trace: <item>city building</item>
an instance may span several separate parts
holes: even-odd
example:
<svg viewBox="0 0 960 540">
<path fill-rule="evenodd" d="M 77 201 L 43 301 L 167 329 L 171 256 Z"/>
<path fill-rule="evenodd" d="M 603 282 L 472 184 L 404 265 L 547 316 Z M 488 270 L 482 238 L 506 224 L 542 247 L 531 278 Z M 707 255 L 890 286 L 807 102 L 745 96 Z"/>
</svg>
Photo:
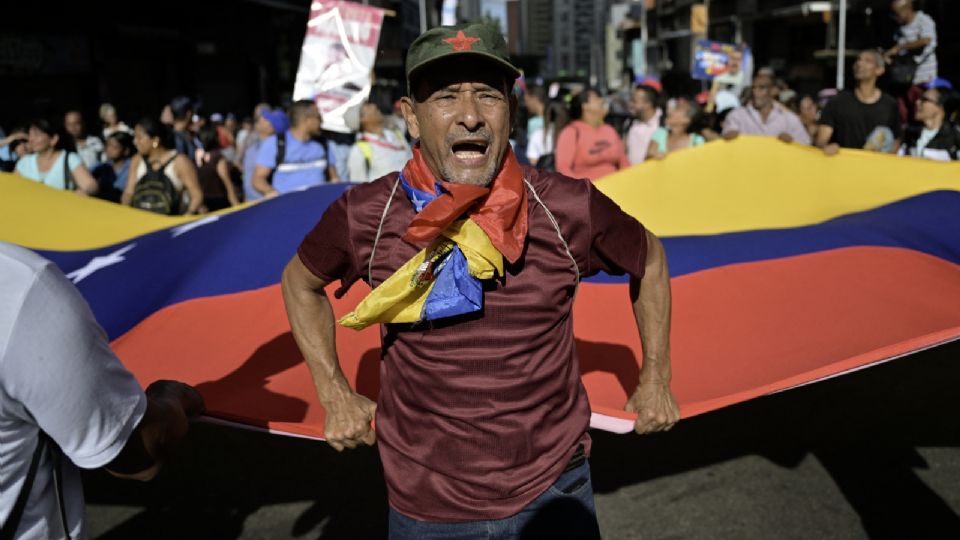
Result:
<svg viewBox="0 0 960 540">
<path fill-rule="evenodd" d="M 559 78 L 567 77 L 587 80 L 593 85 L 603 85 L 605 70 L 604 38 L 605 32 L 604 27 L 610 2 L 606 0 L 556 0 L 553 5 L 553 47 L 548 76 Z"/>
<path fill-rule="evenodd" d="M 839 1 L 757 0 L 646 0 L 648 40 L 642 39 L 639 2 L 629 11 L 628 20 L 623 26 L 624 62 L 627 67 L 644 66 L 644 72 L 661 76 L 674 94 L 691 92 L 689 77 L 695 43 L 702 38 L 732 43 L 743 43 L 751 47 L 757 66 L 770 66 L 800 92 L 835 86 L 838 43 Z M 860 49 L 892 46 L 896 25 L 889 12 L 890 0 L 847 0 L 847 27 L 844 59 L 848 82 L 853 59 Z M 960 82 L 960 33 L 950 31 L 950 21 L 960 20 L 960 3 L 953 0 L 919 0 L 915 3 L 938 22 L 938 54 L 941 76 Z M 644 40 L 647 49 L 640 51 Z"/>
</svg>

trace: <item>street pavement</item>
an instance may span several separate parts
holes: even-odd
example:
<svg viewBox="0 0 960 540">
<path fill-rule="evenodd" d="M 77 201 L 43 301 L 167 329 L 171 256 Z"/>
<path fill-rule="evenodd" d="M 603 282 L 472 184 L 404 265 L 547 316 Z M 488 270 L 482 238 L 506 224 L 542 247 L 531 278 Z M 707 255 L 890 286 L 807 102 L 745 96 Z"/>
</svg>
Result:
<svg viewBox="0 0 960 540">
<path fill-rule="evenodd" d="M 591 464 L 601 531 L 609 539 L 761 539 L 960 538 L 960 342 L 837 378 L 758 399 L 679 422 L 671 432 L 642 437 L 595 432 Z M 84 473 L 90 537 L 108 539 L 384 539 L 387 507 L 381 465 L 373 447 L 338 454 L 322 442 L 283 437 L 200 423 L 191 433 L 179 459 L 150 484 L 118 480 L 99 470 Z"/>
</svg>

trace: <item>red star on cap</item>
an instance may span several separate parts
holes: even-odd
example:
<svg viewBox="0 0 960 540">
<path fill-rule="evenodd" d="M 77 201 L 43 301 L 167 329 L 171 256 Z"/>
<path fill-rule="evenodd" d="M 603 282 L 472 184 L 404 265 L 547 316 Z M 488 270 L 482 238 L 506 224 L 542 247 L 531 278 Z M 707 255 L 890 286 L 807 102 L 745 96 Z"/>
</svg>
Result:
<svg viewBox="0 0 960 540">
<path fill-rule="evenodd" d="M 462 30 L 460 30 L 455 37 L 448 38 L 443 41 L 452 45 L 454 51 L 459 52 L 472 50 L 472 44 L 481 40 L 477 37 L 469 37 L 464 34 Z"/>
</svg>

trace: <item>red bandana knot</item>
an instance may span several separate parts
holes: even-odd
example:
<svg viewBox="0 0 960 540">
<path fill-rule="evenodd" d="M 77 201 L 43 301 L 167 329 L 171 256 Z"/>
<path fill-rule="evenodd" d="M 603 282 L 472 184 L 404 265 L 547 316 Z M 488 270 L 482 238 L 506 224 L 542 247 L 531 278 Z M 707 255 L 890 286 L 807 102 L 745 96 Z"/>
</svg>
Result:
<svg viewBox="0 0 960 540">
<path fill-rule="evenodd" d="M 448 38 L 443 41 L 452 45 L 454 51 L 459 52 L 472 50 L 472 44 L 481 40 L 477 37 L 469 37 L 464 34 L 462 30 L 460 30 L 455 37 Z"/>
</svg>

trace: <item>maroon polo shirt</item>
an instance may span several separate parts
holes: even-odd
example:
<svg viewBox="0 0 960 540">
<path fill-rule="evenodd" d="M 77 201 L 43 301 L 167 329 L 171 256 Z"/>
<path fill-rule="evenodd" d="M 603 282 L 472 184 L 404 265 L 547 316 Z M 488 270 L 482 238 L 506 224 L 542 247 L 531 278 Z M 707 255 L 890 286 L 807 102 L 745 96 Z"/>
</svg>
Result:
<svg viewBox="0 0 960 540">
<path fill-rule="evenodd" d="M 577 282 L 574 267 L 544 209 L 529 197 L 529 231 L 524 252 L 516 263 L 505 263 L 505 277 L 485 282 L 483 308 L 480 312 L 417 325 L 382 324 L 381 386 L 376 417 L 377 436 L 391 506 L 404 515 L 424 521 L 454 522 L 505 518 L 518 512 L 555 482 L 580 442 L 590 451 L 587 430 L 591 413 L 576 357 L 571 311 Z M 602 271 L 643 278 L 646 254 L 645 228 L 591 184 L 525 167 L 524 173 L 557 221 L 584 278 Z M 316 227 L 306 236 L 297 253 L 307 268 L 324 281 L 343 280 L 338 296 L 359 278 L 369 283 L 368 264 L 380 218 L 396 178 L 396 174 L 350 189 L 329 207 Z M 373 284 L 378 285 L 420 250 L 401 238 L 416 212 L 399 188 L 387 213 L 373 263 Z"/>
</svg>

